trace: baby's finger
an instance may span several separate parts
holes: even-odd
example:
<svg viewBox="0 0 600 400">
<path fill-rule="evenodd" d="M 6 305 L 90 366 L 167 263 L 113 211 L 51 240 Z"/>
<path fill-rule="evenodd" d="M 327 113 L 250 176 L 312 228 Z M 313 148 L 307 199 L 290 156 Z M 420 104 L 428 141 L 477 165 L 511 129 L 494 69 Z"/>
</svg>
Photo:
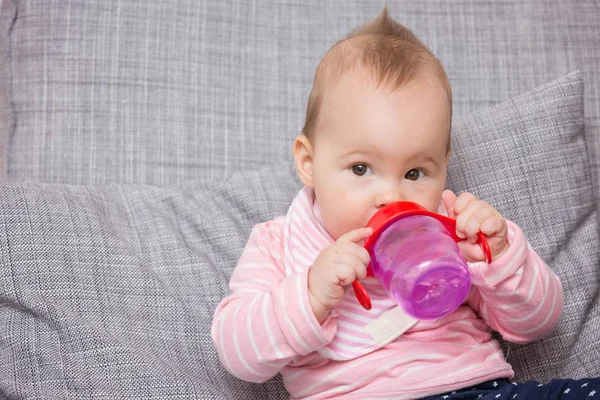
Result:
<svg viewBox="0 0 600 400">
<path fill-rule="evenodd" d="M 466 207 L 471 203 L 478 200 L 476 196 L 469 192 L 464 192 L 459 195 L 456 200 L 454 204 L 454 208 L 453 211 L 456 215 L 460 214 L 465 211 Z"/>
<path fill-rule="evenodd" d="M 494 215 L 493 211 L 489 208 L 484 207 L 479 209 L 471 215 L 469 219 L 466 223 L 464 231 L 467 238 L 471 243 L 475 243 L 478 238 L 477 234 L 481 231 L 481 227 L 483 222 Z"/>
<path fill-rule="evenodd" d="M 350 231 L 338 238 L 337 243 L 342 243 L 347 242 L 358 243 L 370 237 L 373 232 L 372 228 L 368 227 L 363 227 L 365 228 L 360 228 Z"/>
<path fill-rule="evenodd" d="M 334 260 L 335 265 L 336 264 L 353 265 L 356 261 L 357 260 L 357 256 L 356 255 L 344 250 L 338 253 Z"/>
<path fill-rule="evenodd" d="M 486 207 L 486 203 L 478 200 L 470 203 L 467 206 L 456 218 L 456 233 L 458 237 L 465 239 L 471 239 L 473 235 L 473 231 L 474 227 L 472 225 L 467 232 L 467 226 L 470 224 L 475 224 L 472 221 L 473 217 Z M 479 226 L 483 219 L 479 219 L 478 221 L 477 229 L 479 229 Z M 470 238 L 469 233 L 471 236 Z"/>
<path fill-rule="evenodd" d="M 467 241 L 462 241 L 457 243 L 458 247 L 459 247 L 462 255 L 466 261 L 471 262 L 476 262 L 486 260 L 482 248 L 477 244 L 471 243 Z"/>
<path fill-rule="evenodd" d="M 442 201 L 447 212 L 449 218 L 455 218 L 455 213 L 454 209 L 457 198 L 456 194 L 454 194 L 454 192 L 450 190 L 444 190 L 442 194 Z"/>
<path fill-rule="evenodd" d="M 363 247 L 355 243 L 346 242 L 341 244 L 341 251 L 345 253 L 351 254 L 360 260 L 364 265 L 368 265 L 370 261 L 370 256 L 368 251 Z"/>
<path fill-rule="evenodd" d="M 354 265 L 344 263 L 337 266 L 338 270 L 337 273 L 339 285 L 343 286 L 347 286 L 352 284 L 356 279 L 356 269 Z"/>
<path fill-rule="evenodd" d="M 365 278 L 367 274 L 367 269 L 365 264 L 359 259 L 357 259 L 354 265 L 356 280 L 361 280 Z"/>
<path fill-rule="evenodd" d="M 495 214 L 485 220 L 481 224 L 481 231 L 484 235 L 489 236 L 502 236 L 507 235 L 508 229 L 505 219 L 501 215 Z"/>
</svg>

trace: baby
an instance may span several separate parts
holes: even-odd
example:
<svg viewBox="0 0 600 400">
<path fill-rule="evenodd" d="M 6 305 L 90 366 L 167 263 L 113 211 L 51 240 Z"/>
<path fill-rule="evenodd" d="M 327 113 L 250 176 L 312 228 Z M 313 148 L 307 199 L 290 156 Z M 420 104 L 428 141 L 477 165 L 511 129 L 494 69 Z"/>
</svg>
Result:
<svg viewBox="0 0 600 400">
<path fill-rule="evenodd" d="M 296 138 L 292 149 L 298 176 L 304 186 L 285 215 L 255 226 L 230 281 L 231 295 L 222 301 L 214 314 L 212 337 L 224 367 L 239 379 L 261 383 L 280 373 L 292 398 L 394 399 L 433 398 L 445 399 L 490 398 L 545 398 L 552 393 L 588 394 L 599 380 L 559 380 L 543 385 L 536 382 L 510 383 L 513 373 L 491 331 L 495 330 L 512 343 L 526 343 L 548 334 L 558 322 L 563 306 L 563 293 L 560 281 L 528 244 L 521 230 L 487 203 L 468 193 L 457 195 L 444 189 L 450 146 L 452 96 L 448 79 L 438 59 L 406 28 L 392 20 L 385 8 L 381 15 L 333 46 L 318 66 L 308 103 L 306 121 L 302 134 Z M 370 254 L 362 246 L 373 230 L 364 227 L 377 210 L 395 201 L 411 201 L 455 219 L 462 254 L 469 263 L 473 286 L 465 303 L 448 316 L 435 320 L 415 320 L 405 315 L 375 279 L 365 277 Z M 356 279 L 362 282 L 371 298 L 373 307 L 368 311 L 359 306 L 351 286 Z M 479 231 L 487 237 L 492 255 L 492 263 L 484 263 L 484 254 L 476 242 Z"/>
</svg>

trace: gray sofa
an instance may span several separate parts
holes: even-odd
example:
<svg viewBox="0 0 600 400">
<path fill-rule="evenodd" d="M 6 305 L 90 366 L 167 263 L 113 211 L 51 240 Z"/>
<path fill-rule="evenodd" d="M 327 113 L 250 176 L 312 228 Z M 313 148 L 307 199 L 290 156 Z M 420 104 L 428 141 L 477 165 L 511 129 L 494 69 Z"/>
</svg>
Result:
<svg viewBox="0 0 600 400">
<path fill-rule="evenodd" d="M 288 397 L 278 376 L 261 385 L 238 381 L 221 368 L 210 338 L 211 313 L 227 292 L 227 282 L 252 226 L 284 212 L 300 186 L 291 163 L 291 142 L 301 128 L 314 69 L 327 48 L 353 28 L 380 13 L 382 2 L 263 1 L 169 0 L 2 0 L 0 11 L 0 295 L 0 398 L 21 399 L 282 399 Z M 496 1 L 410 0 L 387 2 L 392 16 L 415 31 L 445 64 L 454 92 L 453 152 L 448 185 L 456 191 L 468 190 L 489 201 L 521 226 L 533 246 L 563 280 L 566 308 L 559 326 L 544 340 L 521 346 L 502 342 L 518 380 L 600 376 L 600 240 L 598 227 L 600 140 L 600 7 L 598 1 Z"/>
</svg>

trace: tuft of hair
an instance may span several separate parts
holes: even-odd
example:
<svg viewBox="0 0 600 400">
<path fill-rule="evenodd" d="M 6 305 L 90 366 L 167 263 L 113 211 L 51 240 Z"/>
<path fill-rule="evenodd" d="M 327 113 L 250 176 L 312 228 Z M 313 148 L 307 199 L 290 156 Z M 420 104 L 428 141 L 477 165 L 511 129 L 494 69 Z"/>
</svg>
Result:
<svg viewBox="0 0 600 400">
<path fill-rule="evenodd" d="M 393 90 L 407 83 L 429 74 L 436 76 L 447 92 L 450 108 L 452 103 L 451 87 L 445 71 L 441 63 L 410 29 L 392 19 L 385 5 L 382 12 L 373 20 L 353 30 L 343 39 L 334 44 L 327 52 L 315 70 L 313 86 L 308 100 L 306 118 L 302 133 L 312 141 L 316 136 L 322 121 L 323 107 L 327 94 L 339 81 L 344 74 L 358 68 L 363 68 L 375 79 L 377 87 L 384 86 Z"/>
</svg>

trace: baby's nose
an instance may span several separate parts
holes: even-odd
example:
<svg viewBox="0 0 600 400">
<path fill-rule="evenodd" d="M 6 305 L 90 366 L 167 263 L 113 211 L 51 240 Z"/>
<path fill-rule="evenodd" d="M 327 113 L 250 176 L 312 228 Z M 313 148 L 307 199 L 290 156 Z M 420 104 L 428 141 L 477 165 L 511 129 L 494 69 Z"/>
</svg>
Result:
<svg viewBox="0 0 600 400">
<path fill-rule="evenodd" d="M 402 201 L 404 200 L 404 196 L 402 194 L 399 190 L 389 190 L 380 195 L 376 202 L 376 207 L 379 209 L 386 206 L 387 205 L 395 202 Z"/>
</svg>

